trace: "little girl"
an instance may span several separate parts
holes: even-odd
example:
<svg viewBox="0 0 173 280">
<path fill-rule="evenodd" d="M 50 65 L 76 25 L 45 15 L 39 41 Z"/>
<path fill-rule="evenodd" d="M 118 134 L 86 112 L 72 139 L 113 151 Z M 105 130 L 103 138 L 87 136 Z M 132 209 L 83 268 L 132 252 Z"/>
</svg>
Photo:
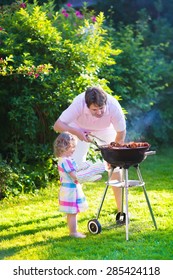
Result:
<svg viewBox="0 0 173 280">
<path fill-rule="evenodd" d="M 76 174 L 77 167 L 75 162 L 71 157 L 74 151 L 76 146 L 76 142 L 74 136 L 67 132 L 62 132 L 56 139 L 54 143 L 54 153 L 57 158 L 58 156 L 58 169 L 60 176 L 60 181 L 61 185 L 60 186 L 59 199 L 60 211 L 67 213 L 67 222 L 70 236 L 78 238 L 84 238 L 87 236 L 77 231 L 77 213 L 85 211 L 89 207 L 87 202 L 81 186 L 78 181 Z"/>
</svg>

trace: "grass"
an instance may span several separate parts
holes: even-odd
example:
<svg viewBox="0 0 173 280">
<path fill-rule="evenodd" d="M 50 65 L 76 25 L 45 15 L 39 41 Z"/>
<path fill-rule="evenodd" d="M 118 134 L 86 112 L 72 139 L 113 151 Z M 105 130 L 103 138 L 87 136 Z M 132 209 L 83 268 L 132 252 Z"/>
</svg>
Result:
<svg viewBox="0 0 173 280">
<path fill-rule="evenodd" d="M 131 214 L 131 220 L 129 226 L 129 241 L 125 241 L 125 226 L 120 227 L 116 227 L 115 220 L 116 209 L 111 188 L 109 188 L 100 214 L 99 221 L 102 226 L 102 232 L 97 235 L 93 235 L 87 231 L 87 224 L 89 220 L 95 218 L 98 210 L 105 187 L 105 182 L 108 178 L 106 173 L 102 181 L 93 183 L 88 183 L 84 185 L 84 191 L 89 203 L 89 209 L 84 213 L 78 214 L 78 223 L 79 229 L 87 234 L 87 239 L 76 239 L 68 237 L 68 232 L 64 215 L 58 211 L 58 185 L 52 184 L 46 189 L 41 190 L 36 196 L 31 194 L 9 199 L 5 199 L 0 202 L 0 259 L 3 260 L 173 260 L 173 225 L 172 221 L 173 211 L 172 205 L 173 183 L 172 161 L 173 155 L 173 148 L 168 149 L 160 151 L 158 150 L 156 155 L 148 157 L 140 166 L 143 178 L 146 184 L 147 191 L 157 224 L 159 229 L 155 230 L 146 202 L 142 188 L 133 188 L 129 189 L 129 210 Z M 129 179 L 135 179 L 136 173 L 132 166 L 129 170 Z"/>
</svg>

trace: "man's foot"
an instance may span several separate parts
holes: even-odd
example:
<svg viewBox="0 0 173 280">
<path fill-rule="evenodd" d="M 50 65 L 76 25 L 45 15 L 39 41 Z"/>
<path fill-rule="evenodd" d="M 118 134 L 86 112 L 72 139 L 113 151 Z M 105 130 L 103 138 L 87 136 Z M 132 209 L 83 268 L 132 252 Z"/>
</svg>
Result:
<svg viewBox="0 0 173 280">
<path fill-rule="evenodd" d="M 102 177 L 102 175 L 98 174 L 99 175 L 95 175 L 89 176 L 87 175 L 83 177 L 78 176 L 78 180 L 80 184 L 81 182 L 81 184 L 87 182 L 94 182 L 100 180 Z"/>
<path fill-rule="evenodd" d="M 126 223 L 126 214 L 127 213 L 123 212 L 124 213 L 118 212 L 116 216 L 116 224 L 120 226 L 123 225 L 127 224 Z M 128 213 L 128 225 L 130 222 L 130 213 Z"/>
<path fill-rule="evenodd" d="M 89 168 L 90 167 L 90 163 L 86 162 L 83 162 L 79 165 L 78 166 L 77 171 L 85 170 Z"/>
<path fill-rule="evenodd" d="M 82 233 L 78 232 L 74 233 L 71 233 L 70 235 L 71 237 L 80 238 L 86 238 L 86 235 Z"/>
</svg>

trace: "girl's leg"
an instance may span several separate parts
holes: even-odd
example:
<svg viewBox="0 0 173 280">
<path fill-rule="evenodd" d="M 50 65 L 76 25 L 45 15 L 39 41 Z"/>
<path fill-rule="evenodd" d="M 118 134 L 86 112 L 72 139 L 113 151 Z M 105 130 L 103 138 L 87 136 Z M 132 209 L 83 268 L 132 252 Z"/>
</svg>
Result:
<svg viewBox="0 0 173 280">
<path fill-rule="evenodd" d="M 79 238 L 84 238 L 87 237 L 83 234 L 79 232 L 77 232 L 77 214 L 67 214 L 67 222 L 69 229 L 70 236 L 76 237 Z"/>
</svg>

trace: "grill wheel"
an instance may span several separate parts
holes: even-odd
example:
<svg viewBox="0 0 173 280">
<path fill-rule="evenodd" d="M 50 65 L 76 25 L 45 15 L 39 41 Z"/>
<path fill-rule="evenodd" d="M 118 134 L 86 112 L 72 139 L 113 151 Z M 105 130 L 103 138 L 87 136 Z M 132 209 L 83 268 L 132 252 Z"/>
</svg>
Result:
<svg viewBox="0 0 173 280">
<path fill-rule="evenodd" d="M 93 234 L 99 234 L 101 231 L 101 225 L 97 219 L 93 219 L 89 221 L 88 224 L 88 230 Z"/>
</svg>

